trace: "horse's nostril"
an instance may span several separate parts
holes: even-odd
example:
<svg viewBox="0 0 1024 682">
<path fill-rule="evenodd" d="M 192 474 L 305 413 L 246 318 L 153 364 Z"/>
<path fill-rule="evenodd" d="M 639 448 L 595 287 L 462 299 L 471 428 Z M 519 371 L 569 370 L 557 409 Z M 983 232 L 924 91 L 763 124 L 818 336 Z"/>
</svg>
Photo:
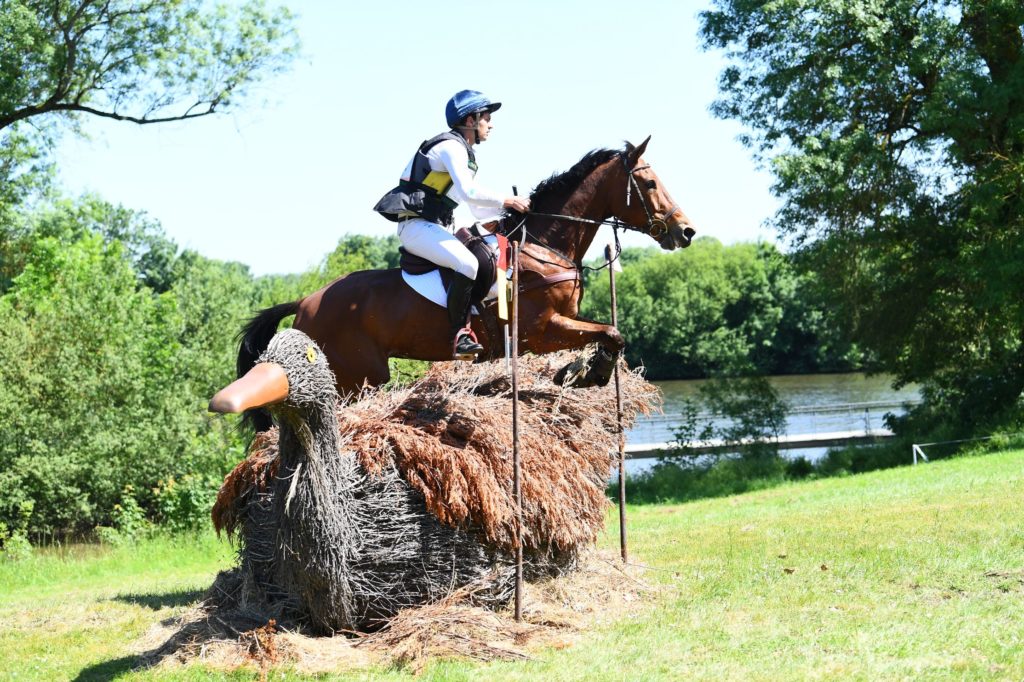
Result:
<svg viewBox="0 0 1024 682">
<path fill-rule="evenodd" d="M 687 238 L 691 238 L 695 235 L 696 231 L 691 227 L 687 226 L 689 227 L 684 228 L 683 233 Z"/>
</svg>

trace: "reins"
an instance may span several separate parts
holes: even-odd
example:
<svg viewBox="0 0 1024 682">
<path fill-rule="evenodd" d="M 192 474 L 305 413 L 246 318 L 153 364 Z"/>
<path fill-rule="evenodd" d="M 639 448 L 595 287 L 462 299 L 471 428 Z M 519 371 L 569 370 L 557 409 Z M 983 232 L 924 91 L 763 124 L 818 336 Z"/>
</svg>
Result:
<svg viewBox="0 0 1024 682">
<path fill-rule="evenodd" d="M 538 212 L 532 211 L 524 215 L 517 226 L 504 234 L 508 236 L 520 231 L 522 235 L 521 244 L 531 243 L 542 247 L 573 264 L 574 269 L 596 272 L 611 266 L 621 255 L 621 244 L 619 240 L 618 231 L 620 227 L 644 233 L 644 229 L 624 222 L 616 217 L 600 220 L 562 214 Z M 613 257 L 603 265 L 597 267 L 587 266 L 582 263 L 582 259 L 578 262 L 540 240 L 526 229 L 526 222 L 531 217 L 537 217 L 566 220 L 600 226 L 612 226 L 616 249 Z M 673 215 L 679 210 L 679 206 L 673 206 L 660 218 L 655 218 L 651 211 L 635 177 L 636 172 L 650 168 L 649 164 L 629 169 L 626 163 L 626 157 L 623 153 L 620 157 L 627 175 L 626 196 L 626 205 L 630 206 L 632 191 L 635 188 L 647 217 L 647 234 L 653 238 L 657 239 L 669 230 L 666 218 Z M 570 267 L 548 261 L 540 261 L 546 264 L 568 268 Z"/>
</svg>

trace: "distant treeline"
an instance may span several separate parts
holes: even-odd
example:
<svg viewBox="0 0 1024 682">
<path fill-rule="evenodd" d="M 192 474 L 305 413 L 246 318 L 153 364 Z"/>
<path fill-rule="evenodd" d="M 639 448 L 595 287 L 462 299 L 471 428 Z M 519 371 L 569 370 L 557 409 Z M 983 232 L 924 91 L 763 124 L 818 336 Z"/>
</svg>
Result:
<svg viewBox="0 0 1024 682">
<path fill-rule="evenodd" d="M 0 535 L 26 531 L 37 538 L 85 534 L 98 526 L 133 527 L 141 517 L 176 528 L 199 524 L 222 477 L 242 455 L 244 444 L 232 421 L 206 414 L 208 397 L 233 379 L 237 332 L 248 317 L 259 308 L 300 297 L 348 271 L 397 265 L 398 250 L 395 237 L 345 236 L 318 267 L 297 275 L 254 277 L 244 265 L 213 260 L 189 250 L 181 251 L 147 215 L 88 196 L 78 200 L 58 200 L 20 213 L 0 226 L 0 455 Z M 805 282 L 773 246 L 746 244 L 727 247 L 705 238 L 681 253 L 628 250 L 622 255 L 626 271 L 619 276 L 620 325 L 628 343 L 628 361 L 647 366 L 650 378 L 686 378 L 731 372 L 797 372 L 845 370 L 856 367 L 857 352 L 831 331 Z M 607 271 L 588 274 L 583 314 L 609 320 Z"/>
<path fill-rule="evenodd" d="M 684 251 L 666 252 L 656 248 L 623 250 L 621 257 L 623 271 L 616 276 L 619 328 L 627 342 L 626 357 L 630 364 L 646 366 L 648 379 L 683 379 L 725 375 L 814 373 L 851 371 L 863 367 L 862 355 L 828 318 L 815 275 L 799 273 L 788 257 L 770 243 L 747 243 L 725 246 L 713 238 L 700 238 Z M 588 271 L 581 315 L 605 321 L 611 319 L 608 271 Z"/>
</svg>

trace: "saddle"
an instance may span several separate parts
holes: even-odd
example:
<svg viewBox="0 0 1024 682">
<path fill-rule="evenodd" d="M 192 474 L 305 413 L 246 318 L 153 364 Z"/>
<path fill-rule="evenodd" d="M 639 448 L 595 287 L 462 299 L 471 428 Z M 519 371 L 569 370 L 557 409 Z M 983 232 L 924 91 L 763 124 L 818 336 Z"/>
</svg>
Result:
<svg viewBox="0 0 1024 682">
<path fill-rule="evenodd" d="M 473 304 L 480 304 L 488 294 L 497 276 L 497 256 L 474 225 L 470 228 L 461 228 L 455 234 L 456 238 L 467 247 L 477 260 L 478 264 L 477 275 L 471 295 Z M 447 292 L 453 273 L 451 269 L 442 267 L 426 259 L 415 255 L 400 247 L 400 268 L 411 275 L 421 275 L 438 269 L 444 287 Z M 499 248 L 508 248 L 504 238 L 499 237 Z"/>
</svg>

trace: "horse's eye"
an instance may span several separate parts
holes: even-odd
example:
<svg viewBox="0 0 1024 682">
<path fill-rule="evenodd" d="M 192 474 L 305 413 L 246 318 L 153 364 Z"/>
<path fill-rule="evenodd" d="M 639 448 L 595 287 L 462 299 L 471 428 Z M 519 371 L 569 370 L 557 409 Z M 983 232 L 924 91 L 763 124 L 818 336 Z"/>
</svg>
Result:
<svg viewBox="0 0 1024 682">
<path fill-rule="evenodd" d="M 657 186 L 656 181 L 652 179 L 646 181 L 646 185 L 649 190 L 655 190 Z"/>
</svg>

